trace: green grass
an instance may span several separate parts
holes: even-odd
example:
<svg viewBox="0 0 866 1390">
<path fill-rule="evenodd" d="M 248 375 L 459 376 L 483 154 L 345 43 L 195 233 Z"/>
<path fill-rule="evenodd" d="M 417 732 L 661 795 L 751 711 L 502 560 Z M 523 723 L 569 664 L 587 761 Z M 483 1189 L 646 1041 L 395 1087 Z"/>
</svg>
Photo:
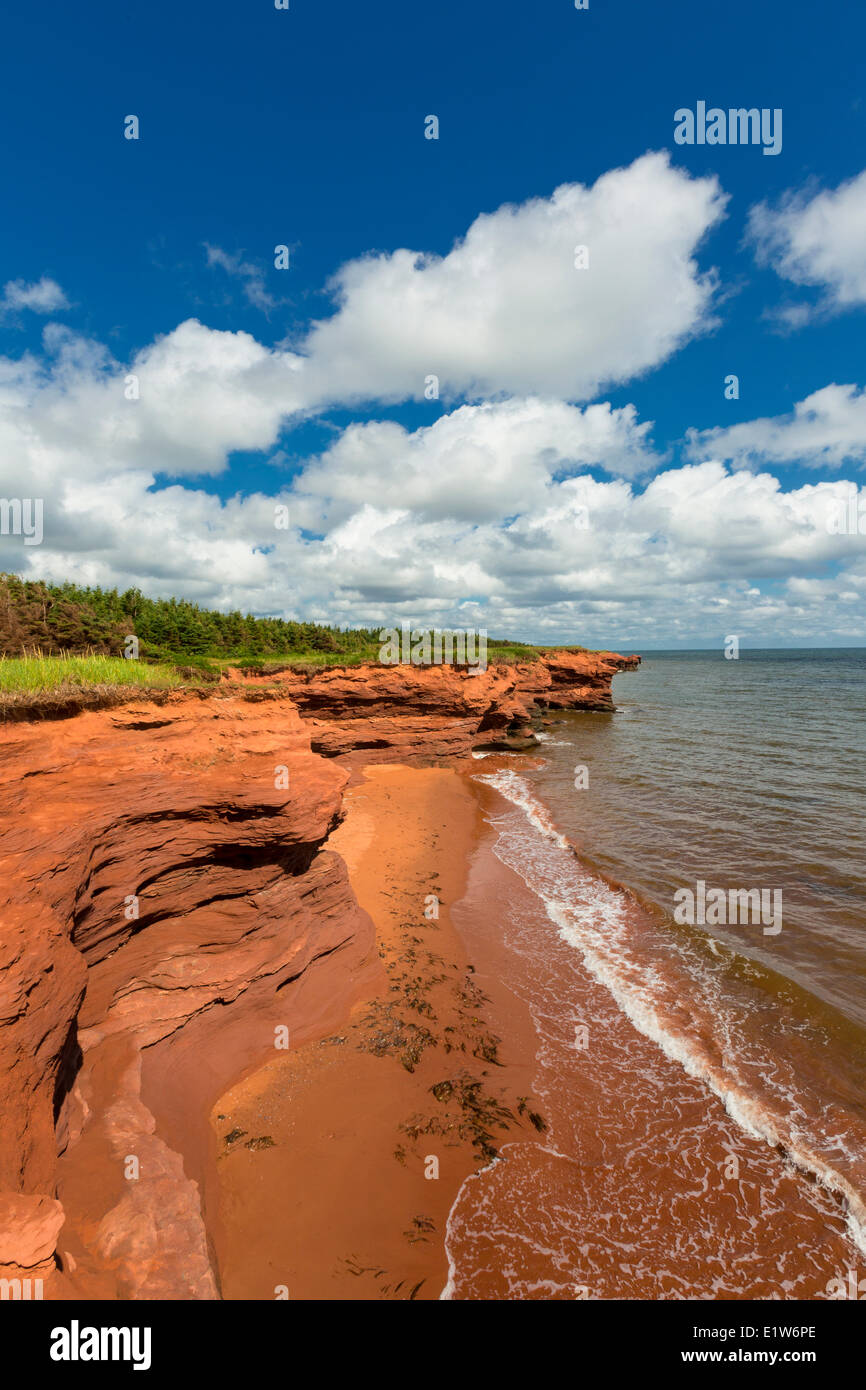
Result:
<svg viewBox="0 0 866 1390">
<path fill-rule="evenodd" d="M 229 658 L 223 655 L 213 657 L 187 656 L 179 652 L 151 662 L 93 653 L 49 655 L 34 651 L 20 657 L 0 656 L 0 698 L 17 701 L 31 697 L 48 696 L 86 690 L 107 692 L 134 689 L 163 690 L 215 680 L 220 672 L 229 667 L 277 672 L 289 665 L 305 667 L 353 666 L 378 660 L 379 646 L 375 650 L 335 653 L 310 650 L 296 650 L 277 656 Z M 546 648 L 500 640 L 488 642 L 488 662 L 523 660 L 537 660 Z M 570 647 L 571 651 L 586 649 Z"/>
<path fill-rule="evenodd" d="M 378 642 L 367 649 L 351 652 L 333 653 L 307 649 L 265 654 L 260 656 L 242 655 L 233 657 L 222 655 L 206 658 L 212 666 L 224 670 L 229 667 L 237 669 L 277 669 L 292 665 L 325 667 L 334 666 L 355 666 L 363 664 L 377 664 L 382 644 Z M 497 639 L 487 639 L 487 664 L 502 661 L 536 661 L 546 652 L 564 648 L 552 646 L 546 647 Z M 170 658 L 182 665 L 185 659 L 182 653 L 173 652 Z M 591 650 L 583 647 L 571 646 L 565 649 L 573 652 Z"/>
<path fill-rule="evenodd" d="M 279 654 L 270 653 L 260 656 L 243 655 L 234 657 L 219 655 L 206 658 L 212 670 L 224 671 L 230 668 L 243 671 L 278 670 L 291 666 L 352 666 L 376 661 L 378 657 L 378 647 L 374 653 L 329 653 L 307 650 L 292 650 Z M 175 655 L 174 660 L 179 664 L 184 664 L 183 655 Z"/>
<path fill-rule="evenodd" d="M 183 684 L 182 677 L 172 666 L 147 665 L 139 661 L 100 655 L 50 655 L 34 654 L 20 658 L 0 657 L 0 693 L 24 695 L 98 686 L 119 688 L 140 687 L 165 689 Z"/>
</svg>

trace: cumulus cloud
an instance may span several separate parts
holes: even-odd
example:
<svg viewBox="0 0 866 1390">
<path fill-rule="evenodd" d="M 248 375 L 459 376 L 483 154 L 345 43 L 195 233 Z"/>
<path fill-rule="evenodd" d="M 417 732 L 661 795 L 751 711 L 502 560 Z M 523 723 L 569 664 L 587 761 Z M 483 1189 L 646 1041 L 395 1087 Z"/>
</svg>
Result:
<svg viewBox="0 0 866 1390">
<path fill-rule="evenodd" d="M 396 400 L 422 395 L 426 376 L 438 375 L 444 393 L 537 394 L 547 398 L 592 395 L 601 379 L 621 380 L 655 365 L 710 322 L 713 281 L 699 270 L 693 255 L 704 234 L 721 217 L 724 199 L 714 179 L 693 179 L 671 167 L 665 155 L 649 155 L 586 186 L 565 185 L 550 196 L 479 217 L 447 257 L 438 258 L 405 251 L 351 262 L 337 276 L 338 307 L 331 318 L 314 326 L 296 352 L 266 348 L 246 332 L 218 332 L 190 319 L 143 349 L 127 364 L 118 364 L 103 347 L 53 325 L 45 337 L 47 359 L 27 358 L 0 367 L 0 435 L 7 467 L 84 477 L 106 465 L 186 476 L 220 471 L 230 450 L 271 448 L 288 418 L 359 398 Z M 605 430 L 603 408 L 588 414 L 572 441 L 562 421 L 551 447 L 564 460 L 585 458 L 593 429 Z M 625 437 L 625 416 L 618 415 L 620 434 L 599 441 L 601 467 L 617 454 L 624 472 L 640 466 L 639 436 Z M 212 245 L 210 260 L 254 286 L 256 268 Z M 13 282 L 15 303 L 59 304 L 51 281 L 40 290 Z M 589 270 L 574 269 L 576 244 L 589 247 Z M 8 429 L 26 409 L 32 423 L 27 430 Z M 356 434 L 342 448 L 363 447 Z M 494 443 L 491 416 L 488 431 L 487 454 Z"/>
<path fill-rule="evenodd" d="M 214 331 L 191 319 L 142 350 L 126 365 L 117 364 L 104 347 L 56 325 L 46 327 L 44 358 L 0 359 L 0 488 L 19 492 L 22 478 L 39 478 L 42 486 L 63 488 L 65 482 L 140 470 L 176 476 L 219 473 L 232 449 L 266 450 L 276 441 L 284 418 L 299 408 L 299 360 L 289 353 L 267 349 L 247 333 Z"/>
<path fill-rule="evenodd" d="M 838 467 L 847 462 L 866 465 L 866 390 L 858 390 L 856 386 L 830 384 L 797 403 L 792 414 L 749 421 L 730 427 L 688 432 L 689 452 L 692 457 L 712 456 L 730 461 L 739 467 L 749 467 L 759 461 L 778 464 L 798 463 L 810 467 Z"/>
<path fill-rule="evenodd" d="M 699 271 L 693 255 L 703 236 L 722 214 L 724 199 L 714 179 L 695 179 L 671 168 L 666 155 L 650 155 L 602 177 L 591 188 L 566 184 L 552 195 L 477 218 L 462 241 L 444 259 L 406 251 L 354 261 L 339 271 L 335 286 L 339 306 L 332 317 L 313 326 L 296 351 L 266 348 L 246 332 L 219 332 L 190 319 L 144 348 L 127 364 L 116 363 L 105 349 L 53 324 L 45 333 L 46 360 L 30 357 L 0 365 L 0 442 L 7 444 L 7 468 L 55 467 L 81 477 L 110 463 L 116 469 L 139 468 L 179 476 L 219 472 L 231 450 L 270 448 L 286 420 L 336 403 L 422 396 L 426 376 L 438 375 L 443 393 L 588 397 L 602 380 L 621 381 L 658 363 L 710 322 L 713 279 Z M 58 286 L 44 279 L 35 287 L 16 280 L 6 287 L 8 302 L 48 312 L 64 299 Z M 599 464 L 618 455 L 623 471 L 640 466 L 638 435 L 626 442 L 620 413 L 620 438 L 599 439 Z M 240 277 L 254 297 L 259 294 L 256 267 L 211 245 L 210 262 Z M 606 429 L 602 408 L 584 419 L 580 440 L 567 444 L 562 426 L 552 448 L 590 448 L 592 429 Z M 574 269 L 574 245 L 589 246 L 590 269 Z M 26 410 L 32 422 L 28 430 L 8 432 Z"/>
<path fill-rule="evenodd" d="M 343 524 L 319 540 L 307 543 L 296 561 L 299 584 L 326 586 L 334 616 L 346 622 L 360 618 L 485 624 L 493 633 L 610 643 L 621 635 L 635 644 L 662 645 L 668 640 L 711 640 L 720 632 L 771 634 L 794 640 L 864 631 L 865 623 L 840 594 L 866 593 L 866 536 L 833 533 L 827 523 L 847 498 L 849 484 L 824 482 L 787 491 L 770 474 L 731 473 L 719 460 L 661 472 L 643 491 L 623 479 L 600 480 L 586 474 L 547 483 L 513 516 L 504 498 L 498 514 L 481 521 L 448 515 L 449 480 L 442 479 L 443 505 L 436 511 L 427 497 L 424 511 L 394 506 L 385 490 L 360 504 Z M 818 581 L 838 566 L 846 578 L 835 581 L 836 601 Z"/>
<path fill-rule="evenodd" d="M 830 386 L 801 403 L 793 417 L 690 438 L 697 463 L 666 469 L 634 407 L 576 403 L 655 365 L 712 322 L 713 277 L 697 267 L 695 249 L 723 213 L 724 199 L 714 179 L 693 179 L 652 154 L 587 186 L 567 185 L 549 197 L 482 215 L 444 258 L 402 251 L 352 262 L 336 277 L 336 310 L 292 350 L 266 347 L 248 333 L 217 331 L 188 320 L 120 364 L 105 347 L 52 323 L 45 328 L 42 353 L 0 360 L 0 495 L 44 498 L 44 541 L 25 549 L 22 537 L 0 535 L 0 566 L 40 576 L 186 596 L 206 605 L 346 623 L 419 622 L 486 626 L 496 636 L 655 646 L 671 640 L 707 641 L 731 631 L 797 641 L 865 636 L 866 537 L 828 528 L 828 511 L 850 484 L 823 482 L 786 491 L 772 475 L 725 466 L 757 458 L 861 459 L 863 395 L 853 387 Z M 418 398 L 434 373 L 443 392 L 469 401 L 415 431 L 385 419 L 351 425 L 277 492 L 219 499 L 198 479 L 224 470 L 233 451 L 270 451 L 281 444 L 286 423 L 340 402 Z M 588 246 L 589 270 L 574 269 L 576 245 Z M 289 506 L 290 529 L 276 527 L 275 507 Z"/>
<path fill-rule="evenodd" d="M 67 298 L 59 284 L 48 276 L 42 276 L 39 281 L 28 283 L 21 279 L 7 282 L 0 300 L 0 315 L 26 310 L 40 314 L 50 314 L 70 307 Z"/>
<path fill-rule="evenodd" d="M 539 639 L 655 645 L 682 638 L 707 642 L 729 631 L 798 640 L 862 634 L 866 587 L 866 537 L 831 533 L 826 519 L 848 485 L 824 482 L 787 491 L 770 475 L 732 474 L 718 461 L 662 472 L 642 493 L 623 480 L 601 481 L 585 475 L 553 483 L 517 517 L 502 514 L 479 523 L 392 506 L 385 494 L 359 504 L 345 520 L 321 539 L 274 529 L 273 502 L 260 494 L 223 503 L 201 491 L 177 486 L 153 494 L 141 474 L 75 492 L 76 513 L 64 517 L 65 534 L 51 536 L 50 506 L 46 507 L 46 543 L 28 552 L 32 573 L 112 584 L 141 583 L 149 592 L 183 594 L 203 603 L 342 622 L 420 622 L 486 626 L 491 632 Z M 282 495 L 294 519 L 295 498 L 289 490 Z M 844 578 L 829 579 L 829 569 L 841 568 Z M 860 607 L 844 598 L 859 595 Z"/>
<path fill-rule="evenodd" d="M 44 497 L 44 541 L 25 550 L 22 537 L 0 537 L 0 566 L 40 576 L 186 596 L 206 605 L 349 623 L 419 622 L 485 626 L 494 634 L 540 639 L 655 646 L 678 639 L 704 641 L 733 630 L 798 640 L 861 632 L 864 608 L 844 596 L 866 594 L 866 536 L 832 533 L 826 522 L 831 503 L 846 500 L 849 484 L 824 482 L 786 492 L 772 475 L 729 471 L 720 460 L 661 472 L 643 489 L 624 478 L 599 479 L 586 467 L 641 469 L 652 460 L 647 428 L 632 408 L 578 407 L 532 398 L 462 408 L 413 433 L 387 422 L 353 426 L 279 493 L 221 499 L 188 482 L 153 490 L 160 442 L 189 473 L 219 466 L 220 451 L 273 438 L 281 407 L 271 374 L 293 380 L 295 367 L 247 338 L 186 325 L 140 354 L 142 400 L 118 402 L 115 365 L 97 346 L 52 330 L 52 374 L 33 361 L 0 370 L 1 457 L 26 461 L 27 471 L 7 474 L 0 492 Z M 145 386 L 166 403 L 166 419 L 144 426 Z M 275 526 L 275 506 L 289 506 L 289 530 Z M 837 599 L 831 599 L 822 581 L 838 568 Z"/>
<path fill-rule="evenodd" d="M 444 395 L 476 398 L 498 393 L 554 395 L 569 400 L 590 399 L 605 385 L 622 382 L 661 363 L 688 339 L 711 326 L 714 276 L 700 271 L 694 256 L 702 240 L 723 215 L 725 199 L 715 178 L 693 178 L 671 166 L 666 154 L 648 154 L 627 167 L 604 174 L 593 186 L 563 185 L 552 194 L 479 216 L 447 256 L 439 257 L 405 249 L 352 261 L 341 269 L 330 285 L 339 307 L 333 317 L 316 324 L 299 348 L 309 360 L 310 389 L 321 401 L 357 398 L 391 400 L 423 396 L 425 379 L 435 374 Z M 575 247 L 587 247 L 588 269 L 575 269 Z"/>
<path fill-rule="evenodd" d="M 822 191 L 810 196 L 806 193 L 790 193 L 775 207 L 764 202 L 752 208 L 749 215 L 748 236 L 754 244 L 759 263 L 771 266 L 782 277 L 798 285 L 819 286 L 824 292 L 821 309 L 838 311 L 866 303 L 866 173 L 865 169 L 861 174 L 831 190 Z M 806 307 L 799 305 L 783 310 L 783 316 L 791 327 L 798 327 L 809 316 Z"/>
<path fill-rule="evenodd" d="M 350 425 L 324 454 L 306 466 L 296 486 L 300 501 L 295 513 L 301 524 L 315 531 L 332 530 L 372 499 L 386 497 L 391 508 L 410 511 L 420 518 L 483 522 L 535 508 L 555 476 L 584 471 L 589 465 L 628 475 L 655 468 L 659 460 L 648 445 L 649 422 L 639 423 L 633 405 L 614 411 L 608 403 L 581 408 L 559 402 L 530 398 L 462 407 L 413 433 L 390 421 Z"/>
</svg>

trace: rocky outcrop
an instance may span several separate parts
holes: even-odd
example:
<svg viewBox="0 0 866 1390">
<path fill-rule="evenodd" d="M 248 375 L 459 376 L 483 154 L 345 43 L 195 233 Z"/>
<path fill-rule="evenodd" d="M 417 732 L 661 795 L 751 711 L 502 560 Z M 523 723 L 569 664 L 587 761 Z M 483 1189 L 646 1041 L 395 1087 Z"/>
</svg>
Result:
<svg viewBox="0 0 866 1390">
<path fill-rule="evenodd" d="M 613 712 L 614 708 L 612 693 L 612 678 L 619 671 L 637 669 L 641 658 L 635 655 L 625 656 L 610 652 L 583 652 L 553 651 L 537 662 L 519 664 L 514 667 L 517 693 L 535 711 L 542 709 L 566 709 Z"/>
<path fill-rule="evenodd" d="M 50 1271 L 54 1265 L 53 1259 L 59 1231 L 65 1218 L 60 1202 L 43 1194 L 27 1194 L 7 1191 L 0 1193 L 0 1268 L 12 1266 L 28 1275 L 38 1272 L 42 1274 Z"/>
<path fill-rule="evenodd" d="M 281 678 L 286 690 L 308 724 L 312 749 L 329 757 L 362 750 L 368 761 L 445 757 L 464 753 L 473 746 L 480 731 L 504 731 L 523 711 L 514 702 L 515 683 L 512 668 L 492 666 L 476 673 L 452 666 L 420 667 L 408 665 L 367 665 L 285 673 Z"/>
<path fill-rule="evenodd" d="M 639 661 L 610 654 L 555 652 L 534 663 L 496 664 L 479 673 L 453 667 L 370 666 L 298 672 L 199 693 L 174 692 L 64 719 L 4 725 L 0 766 L 0 896 L 0 1277 L 46 1275 L 46 1297 L 207 1299 L 220 1296 L 208 1241 L 208 1187 L 218 1155 L 207 1115 L 225 1088 L 275 1057 L 275 1048 L 297 1045 L 339 1026 L 356 1000 L 376 992 L 384 979 L 369 917 L 357 906 L 342 859 L 326 847 L 350 772 L 333 760 L 436 760 L 483 747 L 516 748 L 534 745 L 532 721 L 544 708 L 610 709 L 613 673 Z"/>
<path fill-rule="evenodd" d="M 58 1252 L 60 1285 L 92 1297 L 218 1297 L 202 1212 L 201 1183 L 209 1142 L 207 1111 L 228 1083 L 275 1056 L 275 1044 L 300 1042 L 335 1025 L 378 975 L 371 922 L 357 906 L 341 859 L 323 847 L 340 814 L 346 771 L 310 753 L 308 733 L 290 702 L 252 704 L 236 697 L 209 702 L 178 695 L 160 706 L 143 703 L 51 724 L 19 725 L 4 730 L 0 810 L 5 828 L 1 866 L 4 901 L 0 947 L 0 1271 L 29 1268 Z"/>
<path fill-rule="evenodd" d="M 483 671 L 451 666 L 368 665 L 283 672 L 278 678 L 309 724 L 312 749 L 329 757 L 363 753 L 365 761 L 426 760 L 467 753 L 475 749 L 526 749 L 536 744 L 531 721 L 547 708 L 614 711 L 610 684 L 617 671 L 636 668 L 641 658 L 608 653 L 562 651 L 550 652 L 532 663 L 493 663 Z"/>
</svg>

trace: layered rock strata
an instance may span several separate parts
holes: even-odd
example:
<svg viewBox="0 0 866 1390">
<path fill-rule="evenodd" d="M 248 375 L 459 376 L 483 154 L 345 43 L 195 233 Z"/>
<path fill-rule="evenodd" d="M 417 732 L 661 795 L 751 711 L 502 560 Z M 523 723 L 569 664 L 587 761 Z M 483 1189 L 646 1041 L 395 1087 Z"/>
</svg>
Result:
<svg viewBox="0 0 866 1390">
<path fill-rule="evenodd" d="M 84 1291 L 95 1277 L 108 1297 L 215 1297 L 218 1293 L 209 1257 L 199 1187 L 209 1144 L 204 1118 L 212 1102 L 233 1079 L 274 1056 L 274 1045 L 299 1042 L 338 1023 L 359 993 L 377 987 L 372 923 L 355 902 L 342 859 L 322 847 L 340 816 L 346 771 L 310 753 L 308 733 L 290 702 L 251 704 L 235 697 L 208 702 L 178 696 L 171 702 L 89 714 L 62 722 L 5 728 L 0 793 L 3 905 L 0 947 L 0 1264 L 9 1271 L 62 1268 Z"/>
<path fill-rule="evenodd" d="M 42 1278 L 49 1296 L 216 1299 L 220 1294 L 208 1237 L 208 1176 L 218 1159 L 205 1117 L 226 1087 L 274 1057 L 274 1048 L 299 1045 L 338 1026 L 355 1002 L 385 987 L 371 921 L 354 899 L 344 863 L 326 844 L 339 819 L 348 770 L 336 761 L 431 761 L 485 747 L 522 748 L 535 743 L 532 724 L 544 709 L 610 710 L 612 675 L 639 662 L 609 653 L 555 652 L 534 663 L 496 664 L 481 673 L 452 667 L 370 666 L 297 672 L 199 695 L 173 693 L 59 720 L 5 724 L 0 735 L 0 897 L 0 1278 Z"/>
<path fill-rule="evenodd" d="M 451 666 L 369 665 L 283 672 L 278 679 L 310 725 L 311 748 L 329 757 L 364 752 L 367 761 L 420 760 L 467 753 L 474 749 L 522 749 L 535 745 L 531 721 L 545 709 L 614 710 L 610 685 L 617 671 L 636 668 L 641 658 L 616 654 L 556 651 L 532 663 L 491 663 L 485 671 Z"/>
</svg>

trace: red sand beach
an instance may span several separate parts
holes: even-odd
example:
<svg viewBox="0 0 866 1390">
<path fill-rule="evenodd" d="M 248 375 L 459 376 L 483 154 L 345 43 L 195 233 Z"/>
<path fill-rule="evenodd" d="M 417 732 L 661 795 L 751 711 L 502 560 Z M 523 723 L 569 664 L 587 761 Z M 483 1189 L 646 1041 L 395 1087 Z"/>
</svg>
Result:
<svg viewBox="0 0 866 1390">
<path fill-rule="evenodd" d="M 369 767 L 347 796 L 348 818 L 330 842 L 345 858 L 358 900 L 372 917 L 388 983 L 333 1036 L 280 1057 L 221 1097 L 210 1118 L 219 1139 L 217 1257 L 225 1298 L 273 1298 L 281 1285 L 290 1297 L 338 1299 L 487 1298 L 505 1299 L 826 1297 L 827 1282 L 847 1269 L 852 1259 L 841 1203 L 765 1144 L 743 1132 L 712 1093 L 634 1025 L 552 925 L 539 894 L 493 852 L 508 804 L 460 770 Z M 225 1138 L 235 1132 L 267 1136 L 274 1145 L 250 1150 Z M 439 921 L 424 919 L 424 901 L 431 892 L 441 898 Z M 589 1036 L 585 1050 L 574 1043 L 581 1024 Z M 431 1158 L 438 1161 L 438 1178 L 427 1178 Z M 497 758 L 471 769 L 499 767 Z"/>
<path fill-rule="evenodd" d="M 348 816 L 329 844 L 345 858 L 358 902 L 372 915 L 387 979 L 381 992 L 359 1005 L 337 1034 L 281 1056 L 221 1097 L 210 1117 L 219 1140 L 217 1252 L 223 1296 L 230 1298 L 273 1298 L 280 1284 L 295 1298 L 358 1299 L 437 1299 L 446 1284 L 445 1222 L 464 1177 L 478 1169 L 507 1134 L 535 1135 L 531 1089 L 535 1041 L 528 1013 L 492 973 L 493 961 L 470 960 L 452 919 L 452 906 L 465 892 L 469 856 L 477 846 L 481 827 L 478 802 L 455 770 L 370 766 L 347 795 Z M 224 1141 L 236 1130 L 269 1136 L 274 1145 L 252 1150 Z M 491 860 L 490 906 L 508 887 L 513 875 Z M 440 902 L 438 920 L 425 917 L 425 900 L 434 893 Z"/>
</svg>

